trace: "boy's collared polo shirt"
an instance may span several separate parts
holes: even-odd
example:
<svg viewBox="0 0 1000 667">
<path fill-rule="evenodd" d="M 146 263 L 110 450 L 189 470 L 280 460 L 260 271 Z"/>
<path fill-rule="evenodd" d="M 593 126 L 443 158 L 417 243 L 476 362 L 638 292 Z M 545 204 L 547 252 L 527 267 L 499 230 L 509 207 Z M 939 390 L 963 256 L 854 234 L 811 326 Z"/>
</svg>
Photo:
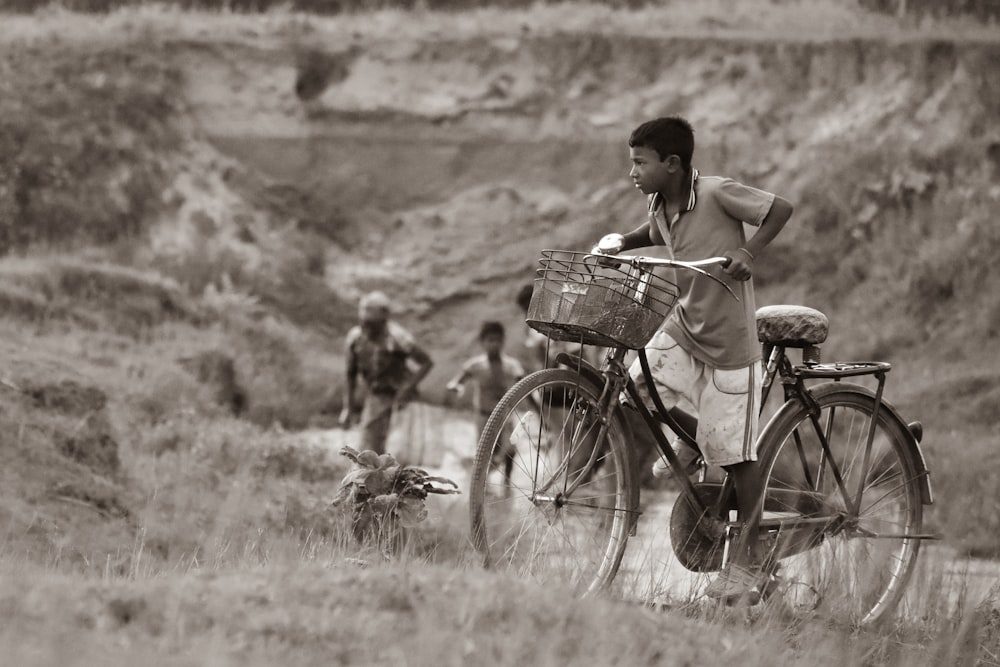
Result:
<svg viewBox="0 0 1000 667">
<path fill-rule="evenodd" d="M 727 284 L 740 299 L 736 301 L 722 286 L 709 278 L 691 271 L 677 270 L 675 278 L 680 290 L 679 301 L 660 328 L 669 335 L 698 360 L 719 369 L 742 368 L 760 359 L 760 347 L 756 334 L 756 308 L 752 280 L 739 281 L 724 273 L 721 267 L 716 265 L 705 269 Z M 655 193 L 649 197 L 649 220 L 654 239 L 669 247 L 673 258 L 680 260 L 697 260 L 720 256 L 743 246 L 746 240 L 743 223 L 759 226 L 769 212 L 774 199 L 773 194 L 741 184 L 731 179 L 713 176 L 700 176 L 696 169 L 692 169 L 688 199 L 680 212 L 668 222 L 661 195 Z"/>
</svg>

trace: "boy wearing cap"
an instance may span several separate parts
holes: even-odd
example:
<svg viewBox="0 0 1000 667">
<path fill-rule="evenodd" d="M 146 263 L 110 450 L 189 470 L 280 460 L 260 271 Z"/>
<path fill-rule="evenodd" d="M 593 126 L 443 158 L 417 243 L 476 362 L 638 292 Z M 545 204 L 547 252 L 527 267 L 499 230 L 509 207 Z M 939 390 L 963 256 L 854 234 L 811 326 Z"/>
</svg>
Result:
<svg viewBox="0 0 1000 667">
<path fill-rule="evenodd" d="M 411 333 L 390 318 L 390 302 L 384 293 L 376 291 L 363 296 L 359 306 L 359 323 L 348 332 L 346 340 L 346 381 L 344 406 L 339 421 L 345 426 L 353 422 L 360 411 L 361 450 L 370 449 L 379 454 L 384 453 L 393 411 L 405 404 L 414 397 L 417 387 L 433 366 L 430 356 L 416 341 Z M 364 382 L 367 392 L 361 408 L 357 388 L 359 376 Z"/>
</svg>

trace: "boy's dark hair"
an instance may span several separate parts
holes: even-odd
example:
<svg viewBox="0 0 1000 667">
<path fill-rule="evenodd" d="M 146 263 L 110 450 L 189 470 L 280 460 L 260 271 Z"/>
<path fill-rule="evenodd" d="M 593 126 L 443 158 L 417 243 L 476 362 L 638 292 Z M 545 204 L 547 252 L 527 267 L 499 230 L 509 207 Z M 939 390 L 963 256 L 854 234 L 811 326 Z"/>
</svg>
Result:
<svg viewBox="0 0 1000 667">
<path fill-rule="evenodd" d="M 482 323 L 479 335 L 479 339 L 481 340 L 489 336 L 498 336 L 504 339 L 505 335 L 505 329 L 502 323 L 495 321 L 486 321 Z"/>
<path fill-rule="evenodd" d="M 530 304 L 533 293 L 533 283 L 527 283 L 520 288 L 516 297 L 516 302 L 523 311 L 527 312 Z"/>
<path fill-rule="evenodd" d="M 690 170 L 694 149 L 694 132 L 689 122 L 680 116 L 669 116 L 648 121 L 638 126 L 632 133 L 629 139 L 629 147 L 643 147 L 655 150 L 662 161 L 670 155 L 678 155 L 685 170 Z"/>
</svg>

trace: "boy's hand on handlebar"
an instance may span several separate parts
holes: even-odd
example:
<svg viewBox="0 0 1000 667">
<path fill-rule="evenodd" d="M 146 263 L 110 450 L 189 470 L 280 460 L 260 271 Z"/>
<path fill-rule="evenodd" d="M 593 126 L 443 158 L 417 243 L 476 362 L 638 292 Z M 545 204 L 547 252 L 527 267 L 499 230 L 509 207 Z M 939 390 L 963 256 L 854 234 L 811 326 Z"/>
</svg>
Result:
<svg viewBox="0 0 1000 667">
<path fill-rule="evenodd" d="M 621 234 L 614 233 L 603 236 L 591 250 L 591 254 L 600 255 L 606 254 L 609 255 L 619 254 L 623 251 L 625 244 L 625 237 Z"/>
<path fill-rule="evenodd" d="M 605 259 L 601 256 L 618 254 L 623 251 L 625 240 L 621 234 L 614 233 L 603 236 L 600 240 L 590 251 L 591 254 L 598 256 L 598 264 L 605 266 L 617 266 L 619 263 L 611 259 Z"/>
<path fill-rule="evenodd" d="M 746 250 L 738 249 L 739 250 L 727 251 L 724 255 L 728 261 L 723 267 L 723 271 L 728 275 L 740 281 L 746 281 L 752 276 L 753 264 L 753 257 Z"/>
</svg>

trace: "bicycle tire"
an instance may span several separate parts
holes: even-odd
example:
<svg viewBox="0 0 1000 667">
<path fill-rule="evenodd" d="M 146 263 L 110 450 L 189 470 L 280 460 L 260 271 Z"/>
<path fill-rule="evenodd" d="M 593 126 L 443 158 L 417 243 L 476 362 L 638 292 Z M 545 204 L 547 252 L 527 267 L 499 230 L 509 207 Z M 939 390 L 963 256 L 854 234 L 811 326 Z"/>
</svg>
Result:
<svg viewBox="0 0 1000 667">
<path fill-rule="evenodd" d="M 819 409 L 817 422 L 811 420 L 808 406 L 790 402 L 777 413 L 761 437 L 759 457 L 764 488 L 762 521 L 784 515 L 836 518 L 814 530 L 771 534 L 769 545 L 781 579 L 795 590 L 789 594 L 790 608 L 805 609 L 859 626 L 873 626 L 892 616 L 903 595 L 919 551 L 923 507 L 919 475 L 922 468 L 915 459 L 905 427 L 886 408 L 880 409 L 867 466 L 865 460 L 869 426 L 877 404 L 874 395 L 863 386 L 833 381 L 810 389 Z M 817 423 L 829 440 L 830 457 L 838 466 L 844 485 L 839 485 L 820 444 Z"/>
<path fill-rule="evenodd" d="M 568 584 L 577 594 L 591 594 L 606 589 L 616 574 L 626 546 L 632 513 L 630 459 L 626 448 L 628 428 L 617 408 L 608 422 L 604 443 L 595 443 L 600 424 L 598 405 L 601 389 L 578 373 L 564 369 L 542 369 L 522 379 L 507 392 L 492 413 L 479 439 L 470 489 L 470 523 L 472 543 L 488 568 L 511 571 L 540 583 Z M 509 484 L 498 469 L 497 459 L 513 449 L 514 467 Z M 582 475 L 581 483 L 571 494 L 561 495 Z M 559 399 L 571 398 L 569 407 L 559 407 Z M 594 465 L 584 470 L 594 448 Z M 528 426 L 532 412 L 538 421 Z"/>
</svg>

